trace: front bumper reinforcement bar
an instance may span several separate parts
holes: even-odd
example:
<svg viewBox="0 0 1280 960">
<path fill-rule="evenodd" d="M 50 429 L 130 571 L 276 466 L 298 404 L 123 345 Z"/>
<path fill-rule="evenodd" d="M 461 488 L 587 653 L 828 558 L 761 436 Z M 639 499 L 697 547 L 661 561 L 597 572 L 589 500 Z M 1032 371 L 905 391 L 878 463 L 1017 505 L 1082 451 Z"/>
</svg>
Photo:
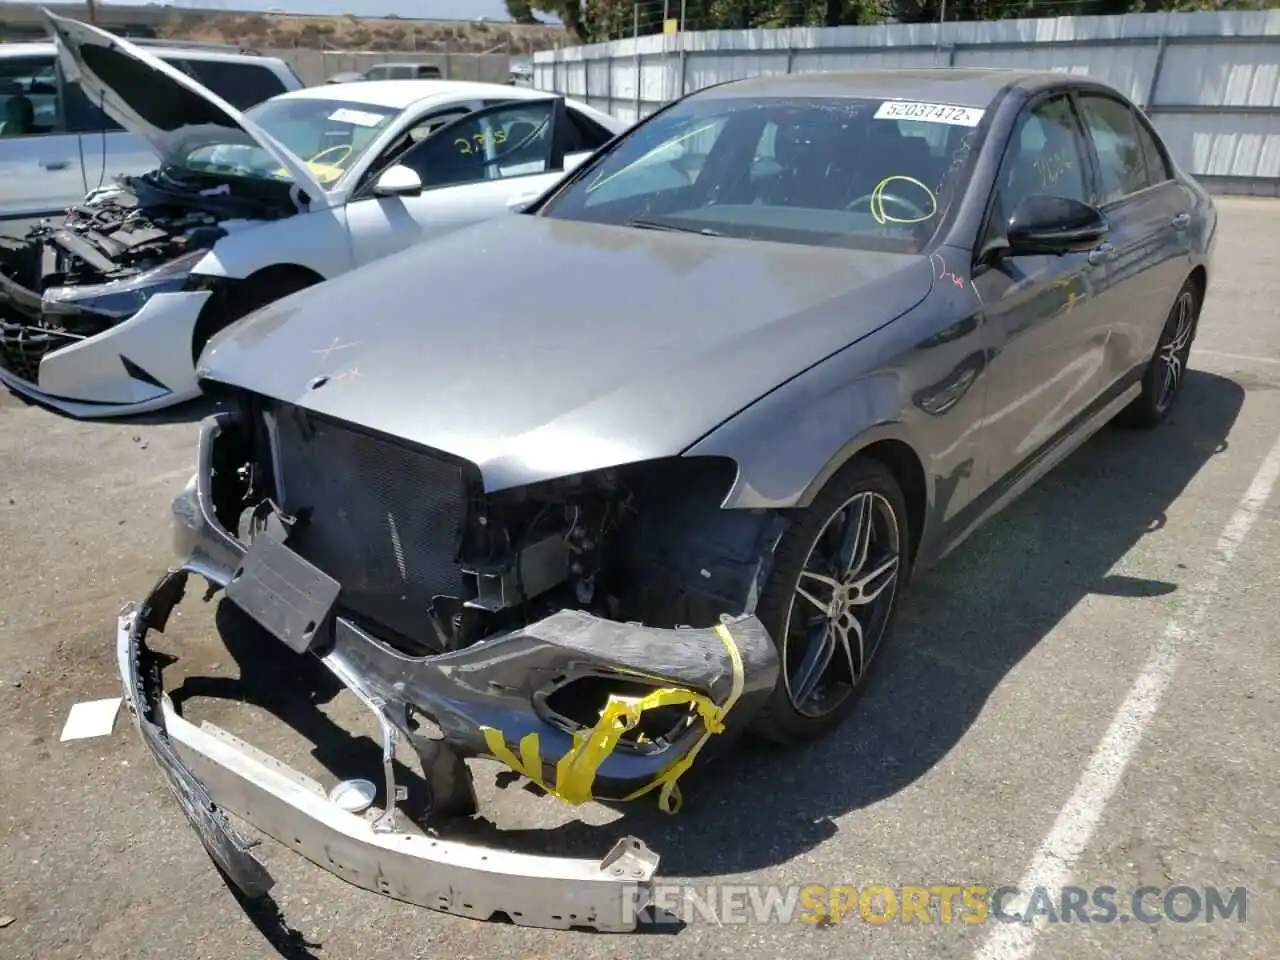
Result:
<svg viewBox="0 0 1280 960">
<path fill-rule="evenodd" d="M 423 907 L 485 921 L 503 913 L 515 924 L 561 929 L 584 928 L 610 932 L 633 931 L 650 898 L 659 857 L 636 838 L 623 838 L 599 861 L 507 852 L 411 832 L 377 830 L 369 820 L 340 809 L 307 777 L 210 724 L 196 725 L 178 715 L 162 689 L 159 664 L 145 643 L 149 630 L 163 631 L 170 612 L 185 590 L 186 572 L 176 570 L 164 578 L 144 603 L 126 605 L 117 622 L 117 656 L 127 705 L 144 742 L 165 775 L 190 824 L 223 874 L 249 898 L 261 897 L 271 889 L 273 879 L 225 814 L 232 813 L 321 867 L 362 888 Z"/>
</svg>

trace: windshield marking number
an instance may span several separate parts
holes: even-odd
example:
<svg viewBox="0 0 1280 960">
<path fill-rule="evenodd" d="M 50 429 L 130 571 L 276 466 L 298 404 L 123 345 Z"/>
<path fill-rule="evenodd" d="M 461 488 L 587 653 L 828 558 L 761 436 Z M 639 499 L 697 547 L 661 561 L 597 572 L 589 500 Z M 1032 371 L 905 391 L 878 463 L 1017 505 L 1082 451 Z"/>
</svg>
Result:
<svg viewBox="0 0 1280 960">
<path fill-rule="evenodd" d="M 936 104 L 906 101 L 884 101 L 875 114 L 875 119 L 906 120 L 976 127 L 984 113 L 984 109 L 942 104 Z"/>
</svg>

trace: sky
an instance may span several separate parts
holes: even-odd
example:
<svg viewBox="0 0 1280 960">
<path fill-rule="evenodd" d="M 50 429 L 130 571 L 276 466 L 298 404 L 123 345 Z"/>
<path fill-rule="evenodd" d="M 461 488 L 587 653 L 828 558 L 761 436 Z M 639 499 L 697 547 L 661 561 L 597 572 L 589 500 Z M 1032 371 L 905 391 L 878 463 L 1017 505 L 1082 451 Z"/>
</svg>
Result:
<svg viewBox="0 0 1280 960">
<path fill-rule="evenodd" d="M 362 17 L 385 17 L 388 13 L 407 18 L 454 20 L 477 20 L 483 18 L 494 21 L 510 21 L 504 0 L 172 0 L 168 5 L 176 8 L 187 7 L 251 11 L 262 11 L 278 8 L 290 13 L 336 15 L 347 13 Z M 130 0 L 126 5 L 145 5 L 147 0 Z M 111 5 L 121 0 L 99 0 L 100 3 Z M 50 0 L 50 5 L 56 4 L 57 0 Z M 540 15 L 540 19 L 549 19 Z"/>
</svg>

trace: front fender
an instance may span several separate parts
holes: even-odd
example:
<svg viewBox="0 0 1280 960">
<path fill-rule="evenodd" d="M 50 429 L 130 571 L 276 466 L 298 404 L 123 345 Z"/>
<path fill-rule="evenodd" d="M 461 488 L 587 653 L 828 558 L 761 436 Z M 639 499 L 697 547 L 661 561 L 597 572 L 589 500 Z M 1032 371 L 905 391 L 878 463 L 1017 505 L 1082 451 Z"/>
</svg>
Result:
<svg viewBox="0 0 1280 960">
<path fill-rule="evenodd" d="M 203 276 L 241 280 L 264 268 L 281 264 L 291 264 L 306 268 L 325 278 L 331 278 L 351 268 L 353 262 L 345 208 L 339 207 L 295 215 L 261 223 L 233 225 L 223 224 L 228 231 L 192 272 Z"/>
<path fill-rule="evenodd" d="M 847 376 L 853 357 L 839 356 L 828 361 L 758 402 L 691 448 L 687 455 L 729 455 L 738 465 L 737 477 L 722 506 L 741 509 L 781 509 L 806 506 L 831 475 L 858 449 L 880 439 L 898 439 L 915 447 L 910 425 L 902 421 L 902 376 L 894 370 L 879 370 L 863 376 Z"/>
<path fill-rule="evenodd" d="M 969 486 L 985 404 L 986 369 L 990 353 L 987 330 L 974 292 L 951 284 L 940 284 L 915 308 L 761 398 L 685 451 L 685 455 L 728 457 L 738 464 L 738 474 L 722 505 L 728 509 L 780 509 L 806 507 L 838 469 L 860 450 L 884 440 L 897 441 L 912 450 L 923 474 L 922 528 L 926 532 L 961 509 L 973 493 Z"/>
</svg>

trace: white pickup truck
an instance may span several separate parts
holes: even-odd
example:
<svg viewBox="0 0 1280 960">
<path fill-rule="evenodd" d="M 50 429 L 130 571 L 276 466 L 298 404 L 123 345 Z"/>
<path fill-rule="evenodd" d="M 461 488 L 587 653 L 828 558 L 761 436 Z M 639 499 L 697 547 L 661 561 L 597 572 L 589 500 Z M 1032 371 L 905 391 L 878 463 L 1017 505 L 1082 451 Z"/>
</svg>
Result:
<svg viewBox="0 0 1280 960">
<path fill-rule="evenodd" d="M 0 44 L 0 222 L 43 217 L 80 203 L 87 193 L 123 174 L 139 174 L 156 167 L 157 157 L 141 139 L 123 130 L 88 98 L 77 83 L 67 81 L 60 71 L 53 42 Z M 247 54 L 232 46 L 145 42 L 148 51 L 181 70 L 239 109 L 246 109 L 273 96 L 305 86 L 291 68 L 281 59 Z M 154 109 L 163 110 L 166 104 L 157 99 Z"/>
</svg>

